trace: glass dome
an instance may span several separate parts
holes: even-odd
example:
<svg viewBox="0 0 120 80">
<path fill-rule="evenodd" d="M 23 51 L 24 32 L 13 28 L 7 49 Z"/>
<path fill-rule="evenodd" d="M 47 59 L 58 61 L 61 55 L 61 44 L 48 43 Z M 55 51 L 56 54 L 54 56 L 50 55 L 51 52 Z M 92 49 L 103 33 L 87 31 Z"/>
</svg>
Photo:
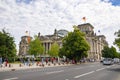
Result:
<svg viewBox="0 0 120 80">
<path fill-rule="evenodd" d="M 65 36 L 69 33 L 68 32 L 67 30 L 58 30 L 57 32 L 58 36 L 64 37 Z"/>
</svg>

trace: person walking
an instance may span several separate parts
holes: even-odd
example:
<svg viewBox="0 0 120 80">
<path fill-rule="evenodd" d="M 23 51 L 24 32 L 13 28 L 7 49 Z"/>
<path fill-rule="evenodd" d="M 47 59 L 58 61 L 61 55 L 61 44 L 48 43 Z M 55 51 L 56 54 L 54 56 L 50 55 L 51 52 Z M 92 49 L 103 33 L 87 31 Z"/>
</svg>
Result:
<svg viewBox="0 0 120 80">
<path fill-rule="evenodd" d="M 34 65 L 35 61 L 35 59 L 34 58 L 30 58 L 32 59 L 31 62 L 32 60 L 32 65 Z"/>
<path fill-rule="evenodd" d="M 8 59 L 6 57 L 5 62 L 5 67 L 9 66 L 8 65 Z"/>
<path fill-rule="evenodd" d="M 48 63 L 48 58 L 46 58 L 46 66 Z"/>
<path fill-rule="evenodd" d="M 2 57 L 0 55 L 0 67 L 2 67 Z"/>
</svg>

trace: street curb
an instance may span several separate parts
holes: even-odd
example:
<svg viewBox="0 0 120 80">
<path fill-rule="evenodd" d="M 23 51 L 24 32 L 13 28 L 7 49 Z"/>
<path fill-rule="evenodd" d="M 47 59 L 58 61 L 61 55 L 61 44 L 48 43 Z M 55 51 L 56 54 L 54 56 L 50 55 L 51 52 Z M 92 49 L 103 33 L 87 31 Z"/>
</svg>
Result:
<svg viewBox="0 0 120 80">
<path fill-rule="evenodd" d="M 50 66 L 43 66 L 45 67 L 41 66 L 37 66 L 31 67 L 32 66 L 28 67 L 30 66 L 25 67 L 21 67 L 15 68 L 11 67 L 13 68 L 4 68 L 0 69 L 0 72 L 5 72 L 12 71 L 25 70 L 29 69 L 42 68 L 52 67 L 56 67 L 69 66 L 73 64 L 67 64 L 69 65 L 65 64 L 67 65 L 60 65 L 52 66 L 54 65 Z"/>
</svg>

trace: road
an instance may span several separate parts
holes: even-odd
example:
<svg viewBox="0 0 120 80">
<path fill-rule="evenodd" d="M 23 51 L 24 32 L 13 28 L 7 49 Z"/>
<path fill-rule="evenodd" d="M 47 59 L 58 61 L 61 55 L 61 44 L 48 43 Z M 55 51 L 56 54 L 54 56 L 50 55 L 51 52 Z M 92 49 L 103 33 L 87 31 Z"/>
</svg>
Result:
<svg viewBox="0 0 120 80">
<path fill-rule="evenodd" d="M 56 67 L 40 68 L 32 69 L 22 70 L 14 71 L 4 72 L 0 72 L 0 80 L 120 80 L 120 65 L 116 65 L 115 63 L 115 65 L 105 66 L 99 63 L 89 63 L 85 64 L 75 65 L 68 66 Z"/>
</svg>

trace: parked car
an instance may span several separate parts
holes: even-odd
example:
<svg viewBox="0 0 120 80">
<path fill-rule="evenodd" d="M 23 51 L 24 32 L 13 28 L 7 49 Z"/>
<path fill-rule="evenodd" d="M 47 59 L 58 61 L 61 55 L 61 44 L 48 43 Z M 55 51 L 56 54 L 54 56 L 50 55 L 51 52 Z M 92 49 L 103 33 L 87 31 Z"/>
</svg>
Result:
<svg viewBox="0 0 120 80">
<path fill-rule="evenodd" d="M 120 59 L 119 61 L 119 58 L 114 58 L 114 63 L 119 63 Z"/>
<path fill-rule="evenodd" d="M 103 65 L 112 65 L 114 62 L 112 58 L 105 58 L 103 61 Z"/>
</svg>

